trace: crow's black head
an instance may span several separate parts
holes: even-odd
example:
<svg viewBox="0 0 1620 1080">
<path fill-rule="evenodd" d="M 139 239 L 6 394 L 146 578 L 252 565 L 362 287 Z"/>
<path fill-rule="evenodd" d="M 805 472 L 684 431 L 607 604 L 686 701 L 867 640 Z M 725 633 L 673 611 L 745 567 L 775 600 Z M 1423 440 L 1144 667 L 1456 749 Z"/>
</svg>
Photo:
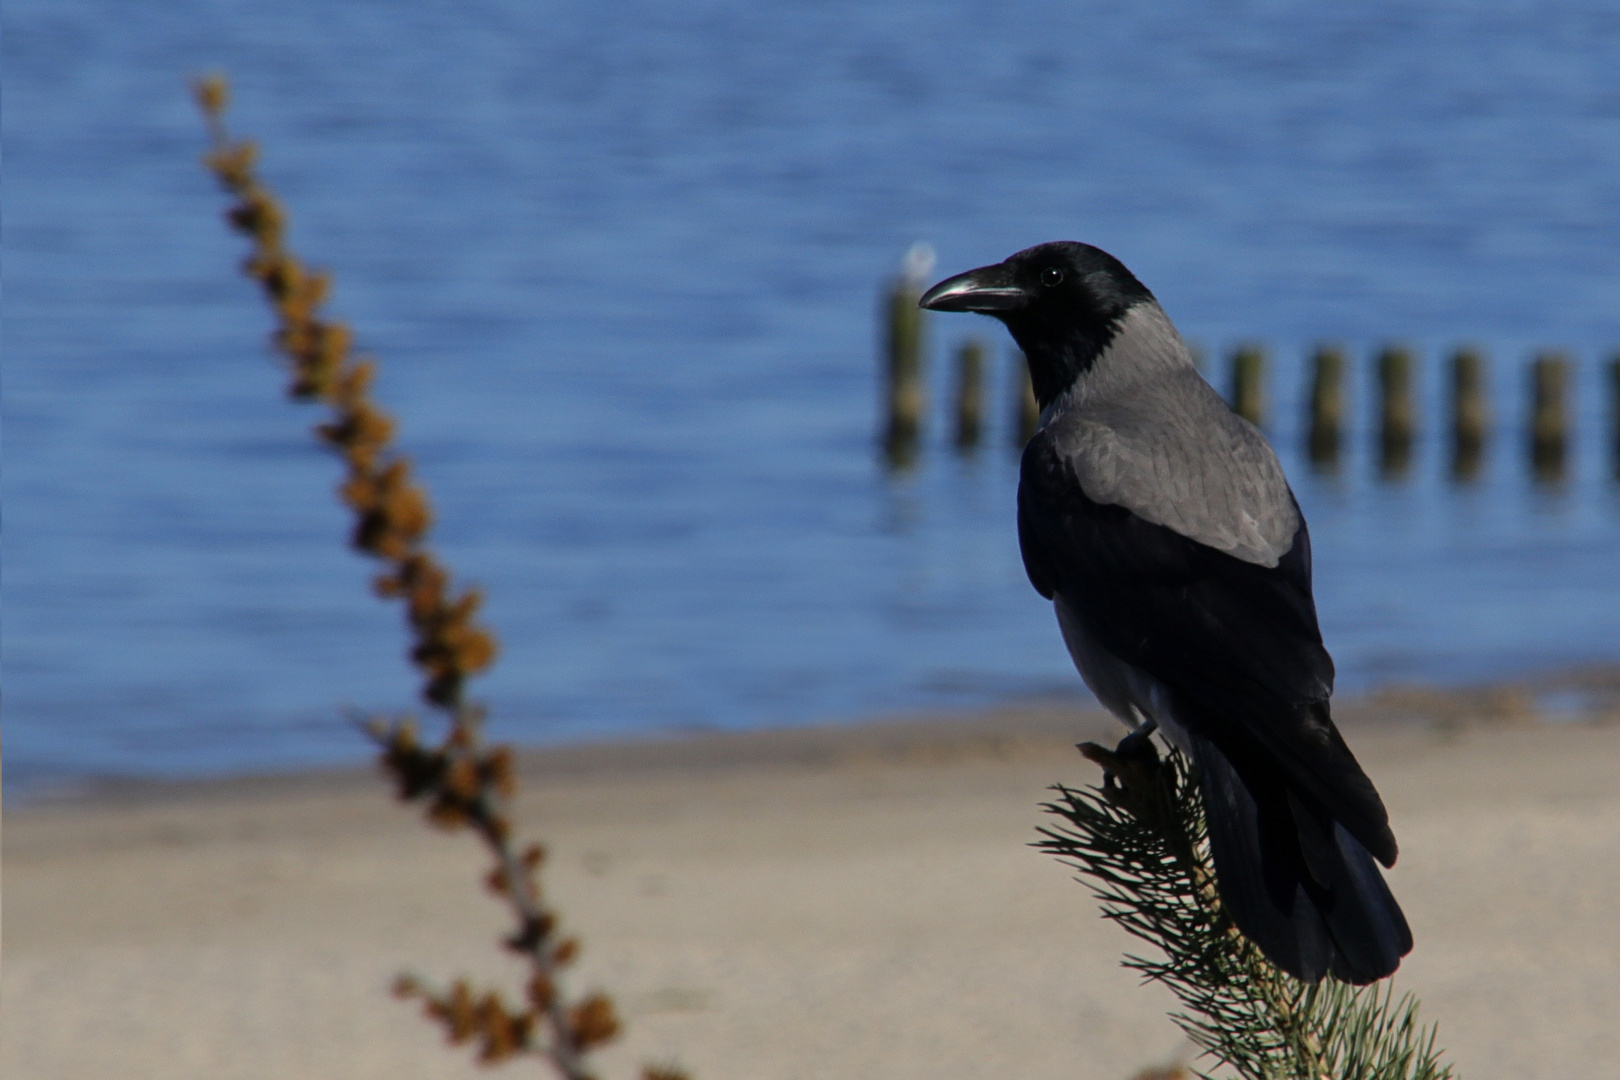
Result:
<svg viewBox="0 0 1620 1080">
<path fill-rule="evenodd" d="M 1076 242 L 1051 242 L 1026 249 L 998 264 L 982 267 L 940 282 L 921 297 L 920 305 L 931 310 L 986 313 L 1003 321 L 1029 360 L 1036 396 L 1043 408 L 1068 388 L 1095 360 L 1112 339 L 1124 314 L 1138 303 L 1153 302 L 1153 296 L 1120 261 L 1096 247 Z"/>
</svg>

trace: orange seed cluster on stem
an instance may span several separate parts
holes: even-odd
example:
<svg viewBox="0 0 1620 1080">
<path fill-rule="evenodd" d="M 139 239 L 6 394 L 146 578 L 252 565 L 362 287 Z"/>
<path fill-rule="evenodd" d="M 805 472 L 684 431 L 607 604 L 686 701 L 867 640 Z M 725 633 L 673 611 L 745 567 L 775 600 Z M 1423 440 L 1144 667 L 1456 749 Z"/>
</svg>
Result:
<svg viewBox="0 0 1620 1080">
<path fill-rule="evenodd" d="M 368 397 L 376 364 L 353 356 L 350 328 L 321 315 L 331 284 L 325 273 L 311 272 L 285 247 L 286 214 L 256 175 L 257 150 L 253 143 L 231 140 L 223 123 L 229 90 L 221 77 L 199 81 L 195 91 L 214 145 L 204 161 L 235 201 L 226 218 L 255 245 L 243 271 L 262 286 L 279 322 L 272 341 L 291 366 L 290 397 L 325 403 L 332 415 L 315 433 L 344 460 L 348 472 L 339 496 L 354 513 L 353 546 L 387 564 L 374 583 L 379 597 L 402 600 L 413 639 L 410 658 L 425 677 L 421 695 L 451 719 L 443 744 L 426 747 L 410 719 L 368 725 L 401 800 L 425 804 L 427 818 L 439 827 L 474 830 L 495 859 L 484 883 L 508 902 L 518 925 L 504 945 L 527 958 L 531 971 L 523 1006 L 509 1006 L 497 991 L 478 993 L 463 979 L 437 995 L 407 976 L 395 983 L 397 996 L 420 999 L 454 1044 L 477 1041 L 479 1060 L 490 1065 L 527 1053 L 546 1059 L 565 1080 L 592 1080 L 584 1055 L 617 1035 L 621 1027 L 610 998 L 596 993 L 571 1003 L 560 988 L 560 973 L 578 957 L 578 939 L 557 937 L 558 917 L 544 905 L 537 874 L 545 853 L 537 844 L 515 852 L 506 809 L 515 789 L 514 757 L 507 747 L 484 748 L 480 735 L 481 710 L 463 700 L 465 681 L 494 662 L 495 637 L 475 620 L 482 597 L 476 590 L 452 591 L 450 574 L 425 544 L 434 516 L 426 493 L 412 476 L 409 461 L 392 448 L 396 422 Z M 687 1080 L 674 1067 L 648 1067 L 644 1080 Z"/>
<path fill-rule="evenodd" d="M 379 593 L 407 598 L 407 615 L 415 640 L 410 657 L 426 677 L 422 695 L 433 704 L 454 708 L 467 678 L 489 667 L 498 650 L 494 636 L 474 620 L 481 599 L 475 589 L 452 593 L 448 574 L 425 544 L 434 518 L 425 491 L 413 480 L 409 461 L 391 448 L 396 424 L 368 395 L 375 364 L 352 356 L 352 333 L 346 325 L 326 319 L 321 311 L 331 289 L 327 275 L 307 270 L 285 245 L 286 216 L 275 196 L 256 177 L 257 149 L 252 142 L 229 140 L 222 122 L 229 93 L 222 79 L 214 78 L 200 82 L 196 93 L 215 141 L 205 162 L 236 201 L 227 214 L 230 224 L 254 243 L 243 270 L 261 285 L 279 320 L 272 342 L 291 366 L 290 396 L 323 402 L 332 409 L 332 419 L 318 426 L 316 433 L 344 459 L 348 472 L 339 494 L 355 515 L 352 545 L 392 565 L 379 582 Z"/>
</svg>

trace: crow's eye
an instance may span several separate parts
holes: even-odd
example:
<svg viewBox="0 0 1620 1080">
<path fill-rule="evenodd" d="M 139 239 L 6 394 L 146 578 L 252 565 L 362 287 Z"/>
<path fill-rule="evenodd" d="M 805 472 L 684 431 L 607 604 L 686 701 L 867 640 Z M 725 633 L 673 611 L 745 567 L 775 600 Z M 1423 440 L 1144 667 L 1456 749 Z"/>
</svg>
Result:
<svg viewBox="0 0 1620 1080">
<path fill-rule="evenodd" d="M 1041 272 L 1040 280 L 1044 286 L 1051 287 L 1058 285 L 1064 280 L 1064 275 L 1062 270 L 1056 267 L 1048 267 Z"/>
</svg>

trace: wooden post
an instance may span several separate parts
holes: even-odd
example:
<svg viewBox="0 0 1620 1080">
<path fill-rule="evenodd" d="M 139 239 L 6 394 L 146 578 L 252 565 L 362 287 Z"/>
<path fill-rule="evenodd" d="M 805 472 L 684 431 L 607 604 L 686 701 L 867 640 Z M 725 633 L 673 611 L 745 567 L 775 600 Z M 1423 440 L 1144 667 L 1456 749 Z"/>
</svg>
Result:
<svg viewBox="0 0 1620 1080">
<path fill-rule="evenodd" d="M 1035 397 L 1027 359 L 1020 350 L 1015 349 L 1012 354 L 1014 358 L 1015 405 L 1014 418 L 1014 446 L 1021 451 L 1027 444 L 1038 428 L 1040 409 Z"/>
<path fill-rule="evenodd" d="M 964 342 L 958 353 L 956 400 L 956 421 L 955 444 L 961 450 L 971 450 L 978 445 L 982 434 L 984 345 L 975 338 Z"/>
<path fill-rule="evenodd" d="M 1309 405 L 1309 420 L 1307 446 L 1309 458 L 1314 465 L 1328 466 L 1336 464 L 1339 456 L 1344 415 L 1343 375 L 1345 367 L 1344 351 L 1335 346 L 1323 345 L 1316 349 L 1311 359 L 1312 377 Z"/>
<path fill-rule="evenodd" d="M 886 458 L 892 467 L 904 468 L 914 463 L 927 404 L 923 378 L 924 314 L 917 303 L 933 261 L 932 252 L 923 244 L 913 246 L 906 256 L 903 272 L 889 289 L 883 303 L 886 380 L 885 418 L 883 444 Z"/>
<path fill-rule="evenodd" d="M 1490 421 L 1485 375 L 1485 359 L 1480 351 L 1471 347 L 1462 347 L 1454 353 L 1451 363 L 1452 474 L 1458 480 L 1471 480 L 1477 477 L 1481 469 Z"/>
<path fill-rule="evenodd" d="M 1232 358 L 1231 406 L 1239 415 L 1257 426 L 1262 423 L 1264 407 L 1263 382 L 1264 354 L 1259 345 L 1245 345 L 1235 351 Z"/>
<path fill-rule="evenodd" d="M 1414 358 L 1410 350 L 1399 346 L 1389 346 L 1380 352 L 1376 362 L 1380 396 L 1380 468 L 1387 475 L 1399 475 L 1409 468 L 1415 432 L 1415 412 L 1412 381 Z"/>
<path fill-rule="evenodd" d="M 1570 368 L 1569 360 L 1557 354 L 1545 353 L 1536 358 L 1532 366 L 1532 388 L 1533 402 L 1530 437 L 1531 456 L 1534 475 L 1540 481 L 1556 481 L 1562 478 L 1566 466 L 1569 421 L 1566 402 Z"/>
</svg>

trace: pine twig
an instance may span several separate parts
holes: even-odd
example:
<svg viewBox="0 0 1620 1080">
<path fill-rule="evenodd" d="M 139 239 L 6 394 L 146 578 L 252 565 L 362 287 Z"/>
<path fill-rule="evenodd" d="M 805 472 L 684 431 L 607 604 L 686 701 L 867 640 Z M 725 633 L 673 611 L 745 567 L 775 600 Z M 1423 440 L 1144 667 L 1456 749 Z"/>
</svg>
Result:
<svg viewBox="0 0 1620 1080">
<path fill-rule="evenodd" d="M 410 658 L 423 676 L 422 698 L 447 717 L 447 734 L 438 746 L 424 746 L 410 717 L 367 725 L 401 799 L 424 804 L 428 821 L 448 829 L 469 828 L 481 839 L 494 861 L 484 883 L 510 907 L 516 927 L 503 944 L 525 958 L 530 970 L 522 1006 L 509 1006 L 497 991 L 478 993 L 463 979 L 436 993 L 406 975 L 395 983 L 398 996 L 422 999 L 425 1013 L 440 1023 L 454 1044 L 476 1040 L 484 1064 L 531 1053 L 547 1060 L 564 1080 L 590 1080 L 587 1052 L 617 1036 L 620 1026 L 611 999 L 600 993 L 572 999 L 563 988 L 562 972 L 579 954 L 578 939 L 559 935 L 557 914 L 544 904 L 537 874 L 545 853 L 537 843 L 520 848 L 512 837 L 509 809 L 515 787 L 512 751 L 506 746 L 485 746 L 481 708 L 465 696 L 466 680 L 492 664 L 497 640 L 475 620 L 482 596 L 475 590 L 452 591 L 450 573 L 426 544 L 433 517 L 426 491 L 412 478 L 410 461 L 394 447 L 395 420 L 368 397 L 376 362 L 351 356 L 349 327 L 321 315 L 331 284 L 325 272 L 311 272 L 285 245 L 286 213 L 256 173 L 257 149 L 253 142 L 232 140 L 224 123 L 229 89 L 222 76 L 211 76 L 193 86 L 212 142 L 204 162 L 234 201 L 226 219 L 254 243 L 243 272 L 260 284 L 279 321 L 272 344 L 291 366 L 290 397 L 327 405 L 331 417 L 315 429 L 317 437 L 344 460 L 348 472 L 339 494 L 355 515 L 351 544 L 386 566 L 373 585 L 379 597 L 403 599 L 413 643 Z M 648 1067 L 644 1080 L 685 1080 L 679 1069 Z"/>
<path fill-rule="evenodd" d="M 1205 1056 L 1233 1068 L 1244 1080 L 1447 1080 L 1454 1075 L 1435 1049 L 1435 1028 L 1418 1025 L 1418 1002 L 1409 994 L 1396 999 L 1389 983 L 1358 988 L 1327 978 L 1316 984 L 1300 982 L 1275 967 L 1230 923 L 1216 892 L 1203 809 L 1193 769 L 1174 749 L 1163 760 L 1148 742 L 1145 754 L 1124 758 L 1089 743 L 1081 751 L 1106 768 L 1103 787 L 1080 790 L 1055 785 L 1056 799 L 1042 807 L 1063 823 L 1039 828 L 1038 847 L 1081 872 L 1102 906 L 1104 917 L 1156 948 L 1163 958 L 1128 954 L 1123 965 L 1170 988 L 1185 1008 L 1171 1017 Z"/>
</svg>

